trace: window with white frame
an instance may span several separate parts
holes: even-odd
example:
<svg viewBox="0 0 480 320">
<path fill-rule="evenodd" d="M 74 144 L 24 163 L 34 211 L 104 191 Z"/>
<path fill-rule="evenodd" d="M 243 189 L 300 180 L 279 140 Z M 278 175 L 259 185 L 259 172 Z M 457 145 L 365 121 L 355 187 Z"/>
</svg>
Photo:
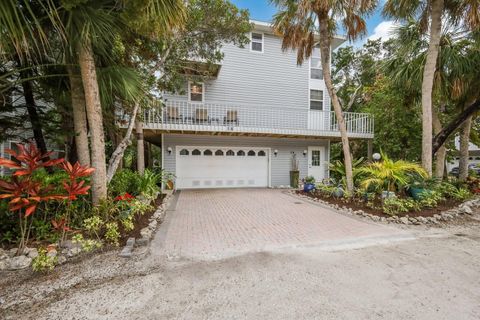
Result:
<svg viewBox="0 0 480 320">
<path fill-rule="evenodd" d="M 203 83 L 199 83 L 189 82 L 189 88 L 188 92 L 189 96 L 189 101 L 196 102 L 203 102 L 204 100 L 204 85 Z"/>
<path fill-rule="evenodd" d="M 316 46 L 313 51 L 310 60 L 310 78 L 313 79 L 323 80 L 323 74 L 321 66 L 320 53 L 320 51 L 319 46 Z"/>
<path fill-rule="evenodd" d="M 317 90 L 311 89 L 310 92 L 310 109 L 313 110 L 323 110 L 323 91 L 321 90 Z"/>
<path fill-rule="evenodd" d="M 263 52 L 263 40 L 264 36 L 263 33 L 259 33 L 253 32 L 251 34 L 251 40 L 250 47 L 251 51 L 259 52 Z"/>
</svg>

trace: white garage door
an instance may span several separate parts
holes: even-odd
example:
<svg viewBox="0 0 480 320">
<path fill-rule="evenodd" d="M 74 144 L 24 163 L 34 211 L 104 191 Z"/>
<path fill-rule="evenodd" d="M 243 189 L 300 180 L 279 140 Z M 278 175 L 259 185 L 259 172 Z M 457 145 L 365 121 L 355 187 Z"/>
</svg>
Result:
<svg viewBox="0 0 480 320">
<path fill-rule="evenodd" d="M 195 147 L 177 146 L 176 151 L 176 189 L 203 188 L 227 188 L 250 187 L 268 187 L 269 183 L 269 154 L 270 152 L 268 148 L 233 147 Z"/>
</svg>

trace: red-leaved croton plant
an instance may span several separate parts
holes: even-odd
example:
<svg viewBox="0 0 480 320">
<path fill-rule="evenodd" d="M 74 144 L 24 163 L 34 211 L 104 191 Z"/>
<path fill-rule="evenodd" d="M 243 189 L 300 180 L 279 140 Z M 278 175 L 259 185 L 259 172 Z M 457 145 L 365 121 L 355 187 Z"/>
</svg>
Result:
<svg viewBox="0 0 480 320">
<path fill-rule="evenodd" d="M 28 223 L 29 217 L 32 219 L 34 214 L 41 203 L 53 200 L 67 200 L 71 201 L 77 199 L 77 196 L 88 194 L 89 186 L 85 186 L 85 181 L 78 178 L 90 176 L 94 169 L 82 166 L 78 163 L 72 165 L 67 161 L 62 158 L 58 159 L 49 159 L 53 152 L 42 153 L 33 143 L 25 145 L 21 144 L 17 144 L 17 151 L 9 149 L 5 150 L 5 153 L 9 154 L 12 159 L 0 158 L 0 166 L 4 166 L 12 171 L 12 177 L 0 180 L 0 199 L 8 199 L 8 209 L 13 212 L 18 212 L 21 236 L 17 254 L 22 254 L 29 238 L 31 224 Z M 34 172 L 42 168 L 54 167 L 58 166 L 68 174 L 69 179 L 63 182 L 64 193 L 51 193 L 55 186 L 43 184 L 34 178 Z M 68 222 L 68 217 L 65 217 L 65 221 Z"/>
</svg>

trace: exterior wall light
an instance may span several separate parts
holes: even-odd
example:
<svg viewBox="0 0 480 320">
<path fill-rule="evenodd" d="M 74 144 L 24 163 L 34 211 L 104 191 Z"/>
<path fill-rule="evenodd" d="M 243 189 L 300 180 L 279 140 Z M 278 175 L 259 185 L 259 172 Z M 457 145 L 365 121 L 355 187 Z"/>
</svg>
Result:
<svg viewBox="0 0 480 320">
<path fill-rule="evenodd" d="M 307 150 L 303 150 L 303 155 L 306 156 L 308 151 Z"/>
<path fill-rule="evenodd" d="M 273 151 L 275 156 L 277 156 L 278 152 L 278 150 L 276 149 Z"/>
<path fill-rule="evenodd" d="M 374 153 L 372 156 L 373 160 L 375 161 L 379 161 L 381 159 L 381 155 L 378 153 Z"/>
<path fill-rule="evenodd" d="M 167 149 L 168 154 L 170 155 L 172 153 L 172 149 L 173 148 L 169 147 Z"/>
</svg>

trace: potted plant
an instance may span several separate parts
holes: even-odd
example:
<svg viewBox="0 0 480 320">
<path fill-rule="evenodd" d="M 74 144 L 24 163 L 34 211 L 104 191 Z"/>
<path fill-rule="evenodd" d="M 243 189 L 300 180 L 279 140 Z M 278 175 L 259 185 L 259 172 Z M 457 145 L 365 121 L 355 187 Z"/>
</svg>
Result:
<svg viewBox="0 0 480 320">
<path fill-rule="evenodd" d="M 299 164 L 297 159 L 296 158 L 296 154 L 294 153 L 293 152 L 291 162 L 290 181 L 290 186 L 293 188 L 298 188 L 299 184 L 299 170 L 298 168 Z"/>
<path fill-rule="evenodd" d="M 306 176 L 304 180 L 304 192 L 310 192 L 314 190 L 315 188 L 315 178 L 312 176 Z"/>
</svg>

